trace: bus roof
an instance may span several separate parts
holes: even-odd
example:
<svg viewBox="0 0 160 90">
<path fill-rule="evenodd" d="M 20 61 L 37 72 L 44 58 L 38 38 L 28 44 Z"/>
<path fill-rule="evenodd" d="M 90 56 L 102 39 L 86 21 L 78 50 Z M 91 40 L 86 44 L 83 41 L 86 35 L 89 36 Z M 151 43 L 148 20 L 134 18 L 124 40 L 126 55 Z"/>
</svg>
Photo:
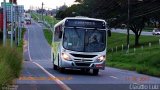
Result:
<svg viewBox="0 0 160 90">
<path fill-rule="evenodd" d="M 78 16 L 76 17 L 69 17 L 65 18 L 65 20 L 70 19 L 76 19 L 87 20 L 91 20 L 100 21 L 104 21 L 105 23 L 105 20 L 101 19 L 92 18 L 86 17 Z"/>
<path fill-rule="evenodd" d="M 100 21 L 105 22 L 106 25 L 106 21 L 102 19 L 91 18 L 87 17 L 78 16 L 76 17 L 67 17 L 62 20 L 55 25 L 55 27 L 56 27 L 62 24 L 63 26 L 65 23 L 65 21 L 70 19 L 75 20 L 73 19 L 77 20 L 75 19 L 82 20 L 89 20 L 93 21 L 91 20 L 96 21 Z"/>
</svg>

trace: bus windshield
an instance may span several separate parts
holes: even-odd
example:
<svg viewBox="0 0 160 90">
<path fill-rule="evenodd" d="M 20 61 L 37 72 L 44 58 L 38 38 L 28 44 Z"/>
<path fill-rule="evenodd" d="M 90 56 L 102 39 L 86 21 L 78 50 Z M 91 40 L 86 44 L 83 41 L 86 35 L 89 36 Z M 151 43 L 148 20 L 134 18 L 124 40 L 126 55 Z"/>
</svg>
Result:
<svg viewBox="0 0 160 90">
<path fill-rule="evenodd" d="M 83 52 L 100 52 L 104 50 L 106 46 L 106 31 L 104 30 L 90 29 L 74 28 L 66 28 L 64 29 L 63 42 L 63 47 L 68 50 Z"/>
</svg>

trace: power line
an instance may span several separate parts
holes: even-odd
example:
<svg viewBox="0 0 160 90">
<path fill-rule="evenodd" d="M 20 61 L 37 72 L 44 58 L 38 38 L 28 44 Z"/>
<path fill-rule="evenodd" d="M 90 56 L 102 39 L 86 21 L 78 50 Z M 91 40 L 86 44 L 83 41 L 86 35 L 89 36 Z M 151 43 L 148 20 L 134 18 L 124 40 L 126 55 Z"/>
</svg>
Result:
<svg viewBox="0 0 160 90">
<path fill-rule="evenodd" d="M 147 12 L 149 12 L 155 9 L 158 9 L 160 6 L 158 4 L 154 4 L 157 2 L 153 1 L 148 3 L 144 2 L 145 4 L 142 3 L 136 6 L 134 6 L 135 10 L 134 8 L 132 12 L 140 13 L 144 12 L 142 13 Z M 149 7 L 148 8 L 148 6 L 149 6 Z M 137 8 L 136 9 L 136 7 L 137 7 Z M 143 11 L 142 12 L 142 10 L 143 10 Z"/>
<path fill-rule="evenodd" d="M 160 5 L 159 7 L 158 2 L 155 1 L 157 0 L 154 0 L 154 1 L 146 3 L 147 2 L 143 2 L 146 4 L 141 3 L 141 7 L 139 7 L 133 10 L 135 11 L 132 12 L 137 11 L 139 11 L 135 13 L 133 17 L 134 18 L 140 17 L 146 15 L 157 12 L 160 10 Z M 156 4 L 155 5 L 155 3 L 156 3 Z M 142 7 L 142 5 L 143 5 L 143 6 Z M 149 7 L 148 8 L 148 6 L 149 6 Z M 143 11 L 142 12 L 142 10 L 143 10 Z"/>
<path fill-rule="evenodd" d="M 159 9 L 146 13 L 139 15 L 133 17 L 135 18 L 140 17 L 146 15 L 159 11 L 160 11 L 160 7 Z"/>
</svg>

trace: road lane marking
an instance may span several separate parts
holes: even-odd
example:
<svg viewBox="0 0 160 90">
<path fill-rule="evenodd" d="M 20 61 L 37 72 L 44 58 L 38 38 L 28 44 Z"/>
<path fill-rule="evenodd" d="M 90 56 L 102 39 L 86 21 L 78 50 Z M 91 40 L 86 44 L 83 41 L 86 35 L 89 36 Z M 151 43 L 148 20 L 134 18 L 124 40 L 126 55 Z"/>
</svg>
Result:
<svg viewBox="0 0 160 90">
<path fill-rule="evenodd" d="M 23 56 L 25 56 L 25 54 L 28 50 L 28 41 L 26 39 L 28 38 L 24 38 L 27 36 L 24 36 L 23 39 L 23 44 L 24 42 L 23 49 Z"/>
<path fill-rule="evenodd" d="M 29 44 L 30 46 L 29 40 L 30 42 L 29 37 L 29 29 L 27 29 L 28 31 L 28 50 L 29 58 L 30 60 L 28 61 L 32 61 L 30 53 Z"/>
<path fill-rule="evenodd" d="M 135 84 L 139 84 L 137 83 L 132 83 Z"/>
<path fill-rule="evenodd" d="M 71 77 L 58 77 L 54 78 L 48 77 L 42 77 L 28 76 L 21 76 L 17 79 L 20 80 L 29 80 L 33 81 L 34 80 L 38 81 L 42 81 L 46 80 L 53 81 L 57 79 L 62 81 L 63 80 L 71 80 L 73 78 Z"/>
<path fill-rule="evenodd" d="M 68 86 L 58 79 L 53 80 L 64 90 L 70 90 L 72 89 L 68 87 Z M 44 72 L 52 78 L 57 78 L 54 76 L 45 69 L 39 64 L 35 62 L 32 62 L 44 71 Z"/>
<path fill-rule="evenodd" d="M 27 40 L 25 40 L 23 39 L 24 42 L 22 43 L 24 43 L 23 48 L 24 48 L 24 52 L 27 52 L 28 50 L 27 51 L 28 47 L 27 48 L 28 44 Z"/>
<path fill-rule="evenodd" d="M 35 62 L 33 62 L 30 54 L 29 44 L 30 46 L 29 41 L 29 28 L 28 31 L 28 52 L 30 61 L 36 65 L 41 69 L 48 75 L 52 78 L 57 78 L 55 76 L 50 73 L 39 64 Z M 64 90 L 70 90 L 72 89 L 68 87 L 68 86 L 58 79 L 55 79 L 57 80 L 53 80 Z"/>
<path fill-rule="evenodd" d="M 114 76 L 108 76 L 115 79 L 120 79 Z"/>
<path fill-rule="evenodd" d="M 42 28 L 42 26 L 40 24 L 33 20 L 33 22 L 37 25 Z"/>
</svg>

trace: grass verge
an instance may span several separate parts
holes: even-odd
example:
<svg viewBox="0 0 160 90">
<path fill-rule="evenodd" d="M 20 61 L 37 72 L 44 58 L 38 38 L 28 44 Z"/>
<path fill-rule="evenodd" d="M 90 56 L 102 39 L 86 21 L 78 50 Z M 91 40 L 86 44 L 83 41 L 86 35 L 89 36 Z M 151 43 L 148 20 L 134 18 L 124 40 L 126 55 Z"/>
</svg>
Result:
<svg viewBox="0 0 160 90">
<path fill-rule="evenodd" d="M 18 77 L 20 74 L 20 72 L 22 68 L 22 61 L 23 59 L 21 53 L 16 50 L 15 48 L 13 49 L 12 49 L 8 47 L 1 47 L 0 50 L 0 84 L 9 84 L 13 82 L 11 81 L 15 78 L 19 78 Z"/>
<path fill-rule="evenodd" d="M 52 35 L 53 35 L 51 30 L 49 29 L 45 29 L 43 30 L 44 34 L 44 35 L 49 44 L 51 45 L 52 41 Z"/>
<path fill-rule="evenodd" d="M 23 37 L 20 42 L 20 45 L 17 47 L 14 46 L 13 48 L 10 48 L 10 44 L 6 44 L 8 45 L 6 47 L 2 47 L 2 45 L 0 45 L 0 85 L 12 84 L 14 79 L 19 77 L 19 76 L 21 72 L 22 67 L 23 55 Z M 23 32 L 22 34 L 24 35 L 25 30 L 23 27 Z"/>
<path fill-rule="evenodd" d="M 109 51 L 111 48 L 116 48 L 117 45 L 117 48 L 121 48 L 122 47 L 122 43 L 124 47 L 126 45 L 127 35 L 125 34 L 116 33 L 112 33 L 112 36 L 108 38 L 108 47 L 107 45 Z M 143 46 L 147 46 L 150 44 L 148 43 L 152 43 L 152 45 L 157 45 L 159 42 L 160 37 L 158 36 L 143 36 L 141 35 L 139 39 L 140 45 L 139 46 L 140 48 L 143 44 Z M 134 35 L 130 35 L 130 46 L 133 47 L 134 47 L 135 38 Z"/>
<path fill-rule="evenodd" d="M 44 18 L 51 26 L 53 24 L 54 25 L 60 21 L 55 19 L 57 18 L 55 18 L 50 16 L 44 16 Z"/>
<path fill-rule="evenodd" d="M 46 22 L 48 22 L 48 24 L 53 25 L 54 25 L 60 21 L 58 20 L 57 19 L 53 17 L 48 15 L 49 16 L 45 16 L 45 14 L 43 17 Z M 38 19 L 41 19 L 41 15 L 36 13 L 31 13 L 31 17 L 32 16 L 34 20 L 38 21 Z"/>
<path fill-rule="evenodd" d="M 132 47 L 129 52 L 130 53 L 126 53 L 125 49 L 123 52 L 120 48 L 116 53 L 115 48 L 113 53 L 109 51 L 107 57 L 107 66 L 119 68 L 124 69 L 136 71 L 139 73 L 147 74 L 150 75 L 160 77 L 160 59 L 160 45 L 158 43 L 158 39 L 159 41 L 160 37 L 152 36 L 141 36 L 140 41 L 142 46 L 143 44 L 144 46 L 144 48 L 138 47 L 137 46 L 135 51 Z M 114 47 L 118 46 L 121 47 L 121 45 L 125 42 L 126 38 L 126 36 L 125 34 L 113 33 L 111 38 L 108 38 L 108 43 L 109 47 Z M 134 41 L 134 37 L 135 36 L 131 35 L 130 41 L 133 46 Z M 149 48 L 148 44 L 149 42 L 153 43 L 151 48 L 150 46 Z"/>
<path fill-rule="evenodd" d="M 31 14 L 32 18 L 36 21 L 38 21 L 40 18 L 41 17 L 36 14 L 32 13 Z"/>
</svg>

